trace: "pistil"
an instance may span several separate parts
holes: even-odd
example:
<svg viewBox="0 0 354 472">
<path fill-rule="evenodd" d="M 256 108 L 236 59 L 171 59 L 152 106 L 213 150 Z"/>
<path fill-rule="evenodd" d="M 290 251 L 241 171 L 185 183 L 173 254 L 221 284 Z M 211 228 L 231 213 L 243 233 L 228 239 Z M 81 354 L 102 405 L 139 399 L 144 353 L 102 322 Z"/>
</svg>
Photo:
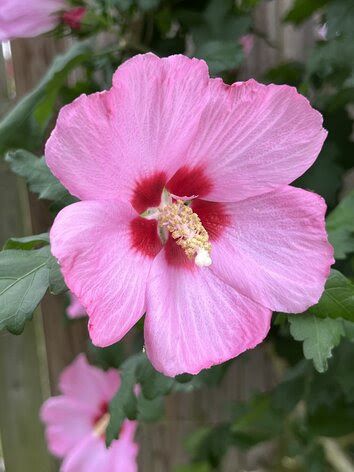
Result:
<svg viewBox="0 0 354 472">
<path fill-rule="evenodd" d="M 176 244 L 183 248 L 186 254 L 189 259 L 194 259 L 197 266 L 204 267 L 211 265 L 212 261 L 210 256 L 211 250 L 211 245 L 208 233 L 203 226 L 199 217 L 192 209 L 181 200 L 177 201 L 161 208 L 159 213 L 158 220 L 159 226 L 168 230 L 176 241 Z"/>
<path fill-rule="evenodd" d="M 94 426 L 94 435 L 98 437 L 101 437 L 105 435 L 110 419 L 110 415 L 109 413 L 105 413 L 96 423 Z"/>
</svg>

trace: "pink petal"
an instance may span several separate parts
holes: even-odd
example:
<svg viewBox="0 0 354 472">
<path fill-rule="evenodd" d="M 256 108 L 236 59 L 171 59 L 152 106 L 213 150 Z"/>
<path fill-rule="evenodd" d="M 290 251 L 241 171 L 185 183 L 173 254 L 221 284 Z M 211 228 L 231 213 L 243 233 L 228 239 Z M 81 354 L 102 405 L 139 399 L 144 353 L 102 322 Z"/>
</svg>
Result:
<svg viewBox="0 0 354 472">
<path fill-rule="evenodd" d="M 8 40 L 23 37 L 33 37 L 45 32 L 52 30 L 60 22 L 60 17 L 56 13 L 65 8 L 66 3 L 65 0 L 1 0 L 0 17 L 0 41 Z"/>
<path fill-rule="evenodd" d="M 119 388 L 120 382 L 119 374 L 116 370 L 112 370 L 105 372 L 100 369 L 88 364 L 85 354 L 81 354 L 76 358 L 74 362 L 63 371 L 60 377 L 59 387 L 62 393 L 68 397 L 75 399 L 83 405 L 87 405 L 96 415 L 100 412 L 100 407 L 104 404 L 110 401 Z"/>
<path fill-rule="evenodd" d="M 75 399 L 62 396 L 58 396 L 46 400 L 41 409 L 41 419 L 46 425 L 46 437 L 49 449 L 55 456 L 63 457 L 74 447 L 88 434 L 92 432 L 92 412 L 89 406 Z"/>
<path fill-rule="evenodd" d="M 108 450 L 105 448 L 104 441 L 100 438 L 97 437 L 92 434 L 89 434 L 67 455 L 60 469 L 60 472 L 108 472 L 105 466 L 107 459 Z"/>
<path fill-rule="evenodd" d="M 145 287 L 153 255 L 134 248 L 131 227 L 136 218 L 136 214 L 130 206 L 118 201 L 109 201 L 93 202 L 87 201 L 70 205 L 60 212 L 55 221 L 50 234 L 52 253 L 58 260 L 67 285 L 78 297 L 90 317 L 89 327 L 92 340 L 96 345 L 107 346 L 122 338 L 145 312 Z M 146 241 L 146 247 L 150 250 L 149 241 Z"/>
<path fill-rule="evenodd" d="M 224 204 L 224 208 L 229 215 L 230 225 L 225 228 L 218 240 L 212 243 L 212 255 L 213 263 L 210 267 L 213 272 L 244 295 L 273 310 L 295 313 L 303 311 L 318 301 L 324 289 L 325 282 L 334 261 L 332 248 L 328 243 L 324 218 L 326 207 L 324 200 L 316 194 L 292 187 L 283 187 L 282 189 L 237 203 Z"/>
<path fill-rule="evenodd" d="M 220 201 L 236 201 L 267 192 L 291 182 L 301 175 L 312 165 L 320 151 L 327 133 L 322 127 L 322 115 L 311 107 L 307 99 L 297 93 L 296 89 L 288 86 L 262 85 L 253 80 L 236 83 L 229 87 L 219 79 L 211 81 L 208 103 L 201 117 L 199 129 L 184 160 L 192 165 L 203 164 L 213 182 L 213 187 L 205 197 L 209 200 Z"/>
<path fill-rule="evenodd" d="M 207 67 L 204 61 L 177 56 L 161 59 L 152 54 L 137 55 L 123 64 L 116 72 L 113 79 L 113 88 L 109 91 L 88 96 L 84 95 L 62 109 L 59 115 L 56 127 L 46 145 L 46 159 L 50 168 L 72 194 L 82 199 L 92 199 L 97 200 L 110 199 L 133 200 L 136 187 L 143 181 L 163 172 L 168 180 L 178 168 L 195 133 L 204 103 L 204 98 L 209 83 Z"/>
<path fill-rule="evenodd" d="M 220 280 L 208 269 L 187 269 L 183 266 L 172 266 L 167 262 L 164 250 L 155 259 L 149 279 L 147 294 L 147 313 L 145 323 L 145 338 L 147 354 L 156 369 L 167 375 L 172 376 L 186 372 L 196 374 L 201 370 L 235 357 L 246 350 L 254 347 L 264 339 L 270 327 L 271 311 L 246 298 Z"/>
<path fill-rule="evenodd" d="M 138 472 L 137 457 L 139 448 L 137 443 L 135 443 L 134 439 L 137 423 L 135 422 L 126 420 L 123 424 L 119 439 L 113 442 L 109 450 L 109 455 L 107 463 L 107 469 L 101 472 Z"/>
<path fill-rule="evenodd" d="M 84 308 L 81 304 L 76 296 L 71 292 L 69 293 L 70 299 L 70 304 L 67 309 L 67 314 L 69 318 L 73 319 L 82 317 L 86 315 L 86 312 Z"/>
<path fill-rule="evenodd" d="M 136 427 L 136 423 L 131 421 L 124 421 L 122 431 L 118 440 L 114 441 L 109 449 L 106 448 L 103 438 L 98 438 L 93 435 L 89 435 L 77 445 L 75 449 L 71 450 L 64 462 L 61 468 L 61 472 L 137 472 L 137 462 L 138 446 L 134 441 L 134 436 Z"/>
</svg>

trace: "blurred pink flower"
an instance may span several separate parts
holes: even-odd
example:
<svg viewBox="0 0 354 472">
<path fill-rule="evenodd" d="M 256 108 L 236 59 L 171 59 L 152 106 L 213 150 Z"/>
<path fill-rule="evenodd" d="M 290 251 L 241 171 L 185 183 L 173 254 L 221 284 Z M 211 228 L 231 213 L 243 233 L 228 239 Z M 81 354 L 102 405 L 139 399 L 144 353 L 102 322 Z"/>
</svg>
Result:
<svg viewBox="0 0 354 472">
<path fill-rule="evenodd" d="M 84 307 L 81 304 L 76 296 L 71 292 L 69 292 L 70 302 L 70 304 L 67 309 L 67 313 L 68 317 L 73 319 L 78 318 L 85 316 L 86 316 L 86 311 Z"/>
<path fill-rule="evenodd" d="M 150 53 L 129 59 L 114 73 L 112 90 L 87 96 L 83 95 L 61 110 L 56 126 L 46 146 L 46 160 L 52 171 L 72 194 L 84 201 L 66 207 L 58 214 L 51 231 L 52 252 L 59 261 L 67 285 L 78 297 L 90 316 L 89 329 L 92 340 L 97 346 L 107 346 L 121 339 L 145 312 L 145 340 L 147 354 L 157 370 L 172 376 L 184 372 L 195 374 L 202 369 L 227 360 L 260 343 L 268 333 L 272 310 L 294 313 L 303 311 L 320 299 L 333 259 L 333 251 L 328 242 L 324 224 L 325 202 L 319 195 L 287 185 L 312 166 L 327 135 L 322 126 L 322 117 L 296 89 L 288 86 L 262 85 L 253 80 L 227 85 L 220 79 L 210 79 L 206 62 L 178 55 L 161 59 Z"/>
<path fill-rule="evenodd" d="M 34 37 L 53 29 L 59 24 L 62 19 L 74 29 L 78 28 L 85 9 L 80 7 L 68 11 L 61 16 L 62 12 L 70 8 L 65 0 L 1 0 L 0 11 L 0 41 L 9 40 L 24 37 Z"/>
<path fill-rule="evenodd" d="M 326 23 L 322 24 L 318 24 L 315 28 L 315 38 L 321 41 L 326 41 L 327 39 L 328 31 L 328 27 Z"/>
<path fill-rule="evenodd" d="M 80 29 L 81 23 L 82 20 L 86 12 L 86 8 L 84 7 L 77 7 L 63 13 L 62 18 L 63 22 L 67 24 L 70 28 L 74 30 L 76 29 Z"/>
<path fill-rule="evenodd" d="M 239 40 L 243 49 L 245 56 L 249 55 L 252 50 L 254 46 L 254 37 L 252 34 L 248 34 L 243 36 Z"/>
<path fill-rule="evenodd" d="M 103 371 L 88 364 L 85 356 L 82 354 L 68 367 L 61 373 L 59 386 L 62 395 L 50 398 L 43 404 L 41 411 L 41 418 L 46 426 L 46 434 L 49 450 L 55 455 L 63 459 L 60 472 L 137 472 L 137 461 L 138 445 L 133 441 L 137 424 L 133 421 L 125 420 L 118 439 L 113 442 L 108 450 L 105 445 L 105 432 L 109 421 L 108 404 L 120 386 L 120 377 L 116 370 Z"/>
</svg>

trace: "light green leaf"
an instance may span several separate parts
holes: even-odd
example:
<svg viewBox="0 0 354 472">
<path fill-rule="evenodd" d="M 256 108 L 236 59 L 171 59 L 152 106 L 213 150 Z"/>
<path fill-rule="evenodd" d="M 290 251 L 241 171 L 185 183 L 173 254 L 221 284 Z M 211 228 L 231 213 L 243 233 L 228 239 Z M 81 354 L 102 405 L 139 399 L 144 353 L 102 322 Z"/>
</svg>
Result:
<svg viewBox="0 0 354 472">
<path fill-rule="evenodd" d="M 25 322 L 31 318 L 33 312 L 40 302 L 48 288 L 49 280 L 49 271 L 47 266 L 48 254 L 46 248 L 38 250 L 30 251 L 11 250 L 0 252 L 0 329 L 6 328 L 11 332 L 15 334 L 20 334 L 23 330 Z"/>
<path fill-rule="evenodd" d="M 74 197 L 72 197 L 52 173 L 46 164 L 44 157 L 40 158 L 25 150 L 17 150 L 8 153 L 5 158 L 13 172 L 21 176 L 26 178 L 31 191 L 38 194 L 40 198 L 59 202 L 63 204 L 69 204 L 75 201 Z"/>
<path fill-rule="evenodd" d="M 320 372 L 326 371 L 328 367 L 328 360 L 332 355 L 332 349 L 339 344 L 341 336 L 345 336 L 342 320 L 337 320 L 329 318 L 319 318 L 311 314 L 306 314 L 302 315 L 289 315 L 290 331 L 293 338 L 298 341 L 303 341 L 303 350 L 305 358 L 312 360 L 316 369 Z"/>
<path fill-rule="evenodd" d="M 306 312 L 321 318 L 342 318 L 354 322 L 354 286 L 351 281 L 338 271 L 333 269 L 326 283 L 325 290 L 318 304 L 311 307 Z"/>
<path fill-rule="evenodd" d="M 338 205 L 329 215 L 326 220 L 326 223 L 329 239 L 335 250 L 335 259 L 345 259 L 348 254 L 354 252 L 354 190 L 344 197 Z"/>
</svg>

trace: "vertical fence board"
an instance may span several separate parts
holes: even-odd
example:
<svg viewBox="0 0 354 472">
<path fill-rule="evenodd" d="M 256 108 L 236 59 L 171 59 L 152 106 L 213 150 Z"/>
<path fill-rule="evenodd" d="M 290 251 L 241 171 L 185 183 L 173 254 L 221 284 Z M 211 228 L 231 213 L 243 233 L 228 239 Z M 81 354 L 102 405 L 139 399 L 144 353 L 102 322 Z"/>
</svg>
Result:
<svg viewBox="0 0 354 472">
<path fill-rule="evenodd" d="M 52 393 L 57 392 L 57 385 L 58 377 L 63 368 L 69 364 L 76 354 L 85 350 L 87 337 L 86 320 L 81 320 L 71 324 L 64 320 L 64 297 L 47 295 L 42 302 L 43 319 L 49 371 L 49 377 Z M 64 50 L 67 45 L 67 41 L 56 40 L 48 37 L 41 37 L 28 40 L 18 40 L 14 42 L 13 51 L 16 84 L 17 92 L 22 95 L 36 85 L 41 78 L 56 55 Z M 30 208 L 33 233 L 40 233 L 49 229 L 53 220 L 47 202 L 40 201 L 34 196 L 30 194 Z"/>
<path fill-rule="evenodd" d="M 32 322 L 27 324 L 24 334 L 20 336 L 14 336 L 4 331 L 0 333 L 0 429 L 6 472 L 53 472 L 53 462 L 48 454 L 43 436 L 43 430 L 38 418 L 39 408 L 43 400 L 39 357 L 37 347 L 36 325 Z M 22 217 L 20 193 L 26 191 L 24 182 L 18 180 L 6 167 L 4 162 L 0 160 L 0 216 L 1 220 L 0 233 L 1 246 L 8 237 L 15 235 L 21 236 L 25 232 Z"/>
</svg>

